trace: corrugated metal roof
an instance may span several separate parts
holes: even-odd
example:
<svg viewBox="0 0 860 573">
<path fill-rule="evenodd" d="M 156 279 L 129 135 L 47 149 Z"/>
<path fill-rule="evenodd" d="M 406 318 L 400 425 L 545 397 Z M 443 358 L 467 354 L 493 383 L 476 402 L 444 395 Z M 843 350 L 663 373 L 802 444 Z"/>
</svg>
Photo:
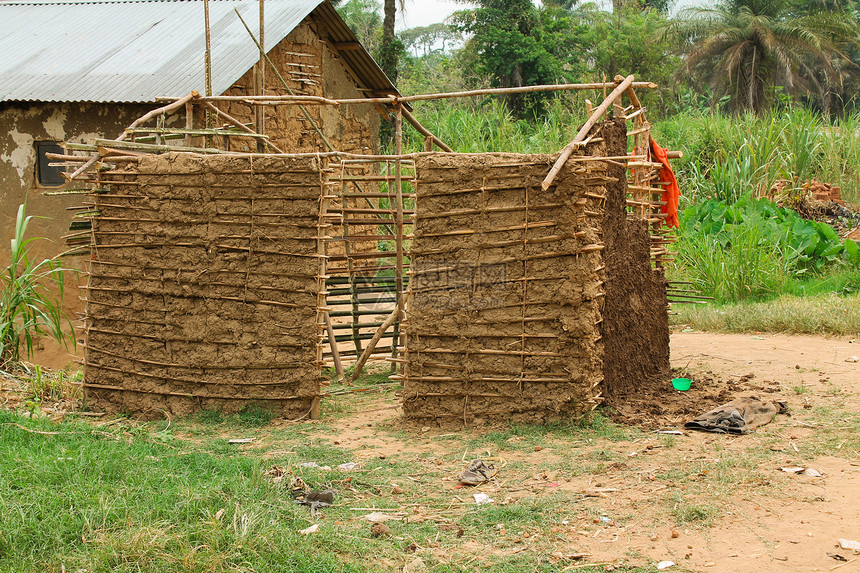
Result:
<svg viewBox="0 0 860 573">
<path fill-rule="evenodd" d="M 199 0 L 32 0 L 20 1 L 0 1 L 0 19 L 4 28 L 0 41 L 0 101 L 49 101 L 150 102 L 160 96 L 180 96 L 195 90 L 205 92 L 204 55 L 205 47 L 203 2 Z M 238 10 L 254 32 L 258 29 L 259 4 L 257 0 L 210 0 L 213 94 L 223 93 L 258 61 L 259 52 L 234 11 Z M 265 0 L 265 32 L 267 46 L 274 46 L 316 9 L 321 8 L 325 20 L 335 19 L 336 41 L 355 41 L 355 37 L 325 0 Z M 340 53 L 369 89 L 394 92 L 393 86 L 364 49 Z"/>
</svg>

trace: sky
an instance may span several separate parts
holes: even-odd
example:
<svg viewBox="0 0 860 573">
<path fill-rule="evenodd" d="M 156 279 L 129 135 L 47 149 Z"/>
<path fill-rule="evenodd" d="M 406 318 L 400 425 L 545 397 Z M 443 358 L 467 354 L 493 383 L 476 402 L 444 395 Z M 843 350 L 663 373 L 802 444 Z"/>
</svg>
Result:
<svg viewBox="0 0 860 573">
<path fill-rule="evenodd" d="M 405 11 L 401 14 L 398 5 L 397 24 L 397 29 L 399 30 L 411 28 L 419 26 L 426 26 L 430 24 L 440 22 L 457 10 L 469 7 L 461 2 L 455 2 L 451 0 L 406 0 L 405 5 Z"/>
<path fill-rule="evenodd" d="M 451 0 L 405 0 L 405 10 L 401 13 L 398 5 L 397 24 L 397 31 L 420 26 L 426 26 L 433 23 L 441 22 L 455 11 L 469 7 L 464 3 Z M 678 10 L 696 4 L 697 0 L 675 0 L 671 9 Z M 700 4 L 707 3 L 699 0 Z"/>
</svg>

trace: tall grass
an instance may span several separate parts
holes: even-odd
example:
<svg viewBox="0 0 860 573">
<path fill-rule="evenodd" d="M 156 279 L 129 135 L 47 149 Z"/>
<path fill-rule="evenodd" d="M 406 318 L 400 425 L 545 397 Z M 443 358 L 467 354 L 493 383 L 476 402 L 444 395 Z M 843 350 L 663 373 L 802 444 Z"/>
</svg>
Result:
<svg viewBox="0 0 860 573">
<path fill-rule="evenodd" d="M 677 163 L 676 171 L 688 200 L 712 197 L 732 202 L 747 193 L 765 196 L 777 180 L 787 180 L 796 187 L 813 178 L 842 188 L 843 199 L 855 204 L 860 203 L 860 114 L 846 117 L 829 124 L 814 112 L 799 107 L 759 116 L 747 115 L 732 117 L 717 113 L 686 112 L 658 122 L 653 126 L 656 139 L 684 151 L 685 158 Z"/>
<path fill-rule="evenodd" d="M 25 205 L 21 205 L 18 210 L 14 235 L 11 240 L 10 260 L 0 276 L 0 367 L 32 354 L 36 338 L 41 335 L 47 335 L 62 343 L 73 342 L 72 326 L 61 310 L 64 282 L 63 270 L 56 261 L 49 259 L 36 263 L 29 259 L 28 246 L 38 238 L 25 238 L 28 226 L 33 217 L 25 214 Z M 68 330 L 63 329 L 68 324 Z"/>
<path fill-rule="evenodd" d="M 477 101 L 468 100 L 451 105 L 446 99 L 443 106 L 435 102 L 417 106 L 415 114 L 425 126 L 456 151 L 466 153 L 496 152 L 533 153 L 555 153 L 568 144 L 585 119 L 583 109 L 576 97 L 560 96 L 549 104 L 547 113 L 542 117 L 528 121 L 514 118 L 499 99 L 493 98 Z M 404 148 L 413 151 L 423 151 L 423 137 L 410 129 L 405 132 Z"/>
<path fill-rule="evenodd" d="M 845 200 L 860 205 L 860 112 L 829 123 L 812 111 L 796 107 L 760 116 L 731 116 L 720 113 L 686 112 L 655 122 L 653 131 L 657 141 L 670 148 L 684 150 L 685 158 L 674 162 L 685 200 L 695 202 L 701 198 L 718 198 L 732 202 L 749 193 L 764 197 L 778 180 L 787 180 L 796 186 L 813 179 L 840 186 Z M 584 100 L 587 94 L 574 93 L 557 96 L 548 106 L 544 116 L 527 121 L 514 118 L 498 98 L 416 103 L 415 116 L 457 152 L 490 152 L 555 153 L 567 145 L 585 119 Z M 415 152 L 423 149 L 423 138 L 408 127 L 405 133 L 405 148 Z"/>
<path fill-rule="evenodd" d="M 704 234 L 691 234 L 678 243 L 678 262 L 685 278 L 694 282 L 699 289 L 721 302 L 750 299 L 758 299 L 782 292 L 795 274 L 796 256 L 786 245 L 755 225 L 735 225 L 728 228 L 723 236 Z"/>
</svg>

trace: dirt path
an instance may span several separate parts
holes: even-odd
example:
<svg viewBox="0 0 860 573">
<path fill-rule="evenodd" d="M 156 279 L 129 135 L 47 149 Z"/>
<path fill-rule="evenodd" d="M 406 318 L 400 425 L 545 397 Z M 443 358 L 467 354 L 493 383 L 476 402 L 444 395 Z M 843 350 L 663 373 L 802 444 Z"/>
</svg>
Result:
<svg viewBox="0 0 860 573">
<path fill-rule="evenodd" d="M 490 532 L 481 540 L 462 540 L 459 546 L 428 550 L 431 558 L 456 561 L 457 551 L 475 552 L 475 542 L 487 554 L 533 550 L 560 560 L 572 553 L 589 553 L 588 561 L 649 565 L 668 559 L 678 564 L 671 570 L 784 572 L 813 571 L 860 571 L 860 555 L 835 547 L 838 538 L 860 539 L 860 364 L 845 361 L 860 352 L 860 344 L 841 338 L 769 335 L 724 335 L 693 332 L 672 335 L 672 366 L 686 370 L 695 382 L 689 393 L 670 391 L 625 403 L 617 415 L 642 429 L 630 439 L 597 441 L 583 446 L 550 439 L 541 449 L 520 446 L 515 435 L 501 449 L 489 439 L 468 455 L 483 451 L 501 456 L 512 469 L 502 471 L 494 484 L 481 488 L 501 503 L 519 503 L 550 494 L 570 501 L 569 517 L 542 532 L 522 533 L 527 539 L 512 540 Z M 392 432 L 399 411 L 394 400 L 375 403 L 373 409 L 335 421 L 338 446 L 354 450 L 356 459 L 377 455 L 420 454 L 419 458 L 432 460 L 442 474 L 457 475 L 463 446 L 451 442 L 459 439 L 435 430 Z M 653 433 L 656 428 L 680 428 L 685 420 L 728 400 L 746 394 L 786 402 L 790 411 L 752 435 L 736 436 L 686 432 L 676 437 Z M 456 481 L 449 477 L 430 487 L 442 488 L 440 495 L 470 497 L 455 488 Z M 779 468 L 793 466 L 815 469 L 824 477 L 789 474 Z M 852 562 L 838 561 L 826 554 L 836 552 Z"/>
<path fill-rule="evenodd" d="M 727 500 L 729 508 L 710 530 L 684 531 L 677 539 L 662 537 L 655 543 L 646 544 L 642 552 L 656 559 L 667 558 L 682 564 L 685 555 L 693 553 L 687 564 L 692 570 L 739 571 L 828 571 L 842 562 L 827 556 L 828 551 L 853 560 L 852 552 L 833 547 L 838 538 L 860 539 L 860 455 L 855 438 L 852 449 L 845 447 L 851 438 L 828 440 L 821 435 L 839 432 L 838 428 L 854 429 L 860 410 L 860 363 L 845 361 L 860 353 L 860 343 L 845 338 L 769 335 L 728 335 L 678 332 L 672 336 L 672 363 L 675 368 L 687 368 L 694 372 L 711 371 L 721 378 L 740 378 L 753 373 L 759 389 L 780 386 L 779 398 L 787 400 L 793 416 L 781 416 L 758 434 L 736 438 L 694 433 L 679 440 L 689 452 L 711 451 L 717 446 L 728 452 L 758 447 L 764 442 L 772 442 L 773 457 L 761 459 L 765 474 L 771 474 L 778 491 L 766 495 L 740 486 L 737 499 Z M 789 475 L 779 470 L 780 466 L 813 467 L 825 475 L 821 478 Z M 844 572 L 860 571 L 860 559 L 838 569 Z M 633 539 L 629 543 L 642 545 L 642 540 Z M 829 442 L 838 442 L 834 449 Z"/>
</svg>

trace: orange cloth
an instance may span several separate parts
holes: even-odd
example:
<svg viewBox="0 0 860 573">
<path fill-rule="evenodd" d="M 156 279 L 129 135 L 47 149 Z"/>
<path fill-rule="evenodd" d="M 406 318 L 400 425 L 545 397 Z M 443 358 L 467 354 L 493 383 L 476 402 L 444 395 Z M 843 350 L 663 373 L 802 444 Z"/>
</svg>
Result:
<svg viewBox="0 0 860 573">
<path fill-rule="evenodd" d="M 669 163 L 666 150 L 658 145 L 652 138 L 650 142 L 652 154 L 656 160 L 662 164 L 660 175 L 660 181 L 665 182 L 663 185 L 664 189 L 662 199 L 666 204 L 661 207 L 661 212 L 668 214 L 664 222 L 670 227 L 679 227 L 678 209 L 680 194 L 680 189 L 673 171 Z"/>
</svg>

